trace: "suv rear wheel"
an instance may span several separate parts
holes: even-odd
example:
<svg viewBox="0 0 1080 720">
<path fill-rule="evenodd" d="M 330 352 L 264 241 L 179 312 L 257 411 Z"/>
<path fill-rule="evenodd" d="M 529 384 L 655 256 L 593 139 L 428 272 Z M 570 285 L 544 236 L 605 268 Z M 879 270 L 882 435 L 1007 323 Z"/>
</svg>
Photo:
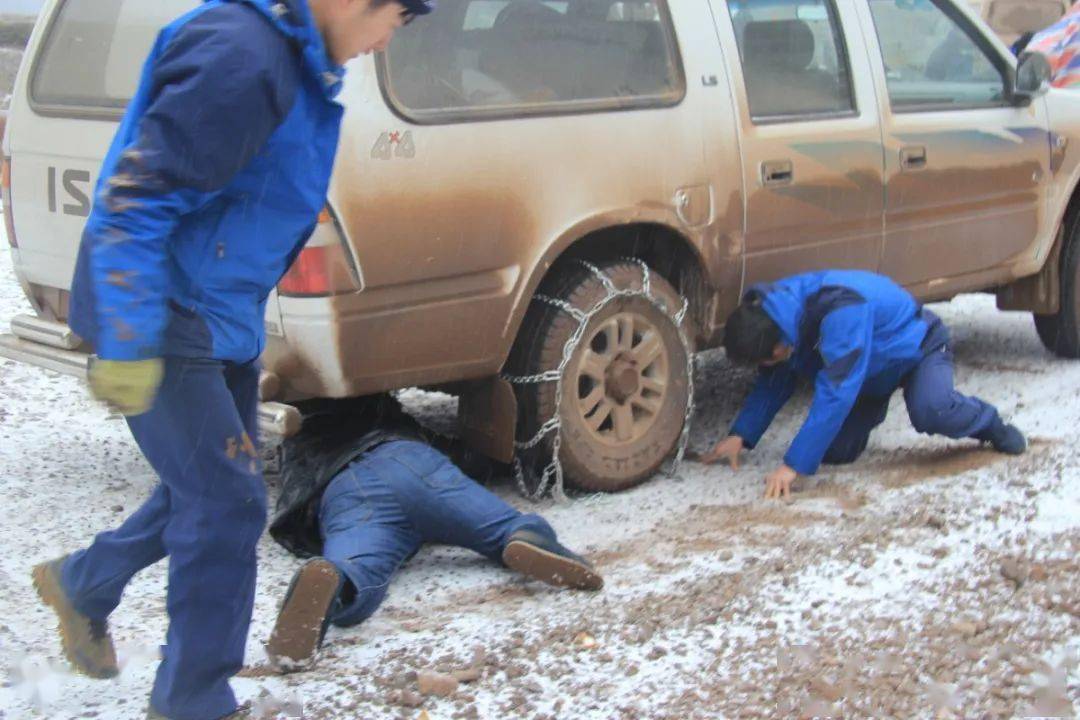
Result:
<svg viewBox="0 0 1080 720">
<path fill-rule="evenodd" d="M 1080 358 L 1080 221 L 1074 220 L 1062 251 L 1060 271 L 1060 307 L 1058 313 L 1051 315 L 1034 315 L 1035 324 L 1039 336 L 1045 347 L 1059 356 L 1073 359 Z"/>
<path fill-rule="evenodd" d="M 663 309 L 641 296 L 621 297 L 607 304 L 588 323 L 564 370 L 561 408 L 561 459 L 568 484 L 589 491 L 618 491 L 637 485 L 654 474 L 679 442 L 689 400 L 688 355 L 674 319 L 683 302 L 670 283 L 646 266 L 632 261 L 602 264 L 599 269 L 617 289 L 643 290 L 644 272 L 648 271 L 650 290 Z M 533 302 L 526 317 L 511 366 L 524 376 L 560 368 L 565 346 L 579 326 L 579 321 L 567 312 L 544 302 Z M 604 281 L 585 264 L 570 264 L 541 289 L 542 294 L 564 301 L 586 313 L 608 296 Z M 556 382 L 518 385 L 519 420 L 518 440 L 531 438 L 556 412 Z M 525 467 L 542 468 L 550 458 L 553 437 L 547 437 L 532 456 L 521 458 Z"/>
</svg>

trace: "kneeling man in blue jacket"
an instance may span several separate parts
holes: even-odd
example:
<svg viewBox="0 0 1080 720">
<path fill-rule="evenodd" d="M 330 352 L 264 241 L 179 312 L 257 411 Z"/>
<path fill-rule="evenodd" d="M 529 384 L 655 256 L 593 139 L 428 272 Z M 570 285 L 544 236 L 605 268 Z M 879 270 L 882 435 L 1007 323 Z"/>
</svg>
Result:
<svg viewBox="0 0 1080 720">
<path fill-rule="evenodd" d="M 1017 455 L 1026 451 L 1026 440 L 1017 428 L 1004 422 L 995 408 L 981 399 L 962 395 L 954 388 L 952 347 L 948 330 L 937 316 L 920 305 L 906 290 L 884 276 L 862 271 L 823 271 L 797 275 L 769 284 L 752 287 L 726 323 L 724 347 L 733 362 L 760 366 L 759 378 L 730 431 L 702 460 L 708 464 L 725 458 L 736 469 L 741 451 L 755 447 L 777 414 L 793 394 L 800 376 L 814 380 L 814 395 L 807 419 L 791 444 L 782 465 L 766 477 L 766 498 L 789 497 L 790 487 L 798 475 L 814 475 L 821 463 L 844 464 L 853 462 L 865 451 L 871 431 L 885 420 L 891 395 L 902 387 L 910 420 L 918 432 L 984 441 L 1000 452 Z"/>
</svg>

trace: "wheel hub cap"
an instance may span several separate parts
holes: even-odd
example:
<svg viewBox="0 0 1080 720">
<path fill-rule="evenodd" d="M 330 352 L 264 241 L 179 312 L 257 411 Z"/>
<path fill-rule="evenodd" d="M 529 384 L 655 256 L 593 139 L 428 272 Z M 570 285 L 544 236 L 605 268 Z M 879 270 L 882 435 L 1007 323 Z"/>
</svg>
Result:
<svg viewBox="0 0 1080 720">
<path fill-rule="evenodd" d="M 576 409 L 582 423 L 595 438 L 612 445 L 626 445 L 641 439 L 648 434 L 664 405 L 671 380 L 668 352 L 658 327 L 647 317 L 635 311 L 625 311 L 604 319 L 586 334 L 577 366 Z"/>
<path fill-rule="evenodd" d="M 621 355 L 608 365 L 605 375 L 605 384 L 606 394 L 620 404 L 624 403 L 637 393 L 640 386 L 640 374 L 634 361 Z"/>
</svg>

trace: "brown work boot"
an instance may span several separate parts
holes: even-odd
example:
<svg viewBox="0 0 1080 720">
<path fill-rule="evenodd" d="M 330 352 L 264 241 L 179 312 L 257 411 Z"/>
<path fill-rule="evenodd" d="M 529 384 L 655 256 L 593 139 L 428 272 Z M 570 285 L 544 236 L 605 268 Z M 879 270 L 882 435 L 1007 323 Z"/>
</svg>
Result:
<svg viewBox="0 0 1080 720">
<path fill-rule="evenodd" d="M 276 623 L 266 647 L 270 661 L 277 670 L 284 673 L 307 669 L 313 665 L 328 626 L 330 609 L 339 592 L 341 585 L 341 575 L 332 563 L 322 558 L 315 558 L 304 564 L 295 575 L 287 591 Z"/>
<path fill-rule="evenodd" d="M 119 672 L 115 650 L 106 621 L 93 620 L 77 611 L 71 603 L 60 583 L 60 570 L 67 556 L 37 565 L 32 570 L 33 585 L 40 599 L 56 613 L 59 621 L 58 629 L 64 654 L 77 672 L 93 678 L 104 679 L 115 677 Z"/>
<path fill-rule="evenodd" d="M 602 589 L 604 581 L 588 561 L 564 547 L 556 541 L 530 530 L 520 530 L 512 535 L 502 553 L 503 562 L 508 567 L 532 578 L 554 586 L 595 591 Z"/>
</svg>

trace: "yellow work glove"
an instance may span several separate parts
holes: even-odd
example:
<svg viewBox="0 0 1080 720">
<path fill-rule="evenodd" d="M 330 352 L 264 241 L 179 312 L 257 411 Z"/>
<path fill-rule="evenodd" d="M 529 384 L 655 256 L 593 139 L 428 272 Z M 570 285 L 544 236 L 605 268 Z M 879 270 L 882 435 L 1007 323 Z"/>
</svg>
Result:
<svg viewBox="0 0 1080 720">
<path fill-rule="evenodd" d="M 163 363 L 161 359 L 154 359 L 135 361 L 117 361 L 94 359 L 89 367 L 89 382 L 93 396 L 126 416 L 135 416 L 147 412 L 152 405 L 163 376 Z"/>
</svg>

